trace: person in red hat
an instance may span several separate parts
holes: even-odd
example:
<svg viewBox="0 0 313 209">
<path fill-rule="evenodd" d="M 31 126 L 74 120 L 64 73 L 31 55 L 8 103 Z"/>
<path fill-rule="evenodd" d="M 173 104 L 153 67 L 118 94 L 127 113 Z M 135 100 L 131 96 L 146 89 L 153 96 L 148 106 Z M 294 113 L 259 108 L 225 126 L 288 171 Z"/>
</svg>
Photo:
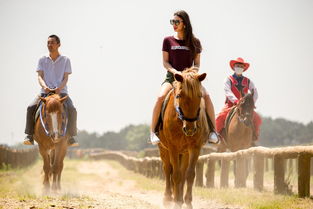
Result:
<svg viewBox="0 0 313 209">
<path fill-rule="evenodd" d="M 225 105 L 222 110 L 218 115 L 216 119 L 216 130 L 221 136 L 223 131 L 226 117 L 232 107 L 237 104 L 241 97 L 241 95 L 244 95 L 248 93 L 248 91 L 254 91 L 254 104 L 258 97 L 258 93 L 256 88 L 253 82 L 248 78 L 242 75 L 242 73 L 249 69 L 250 64 L 246 62 L 240 57 L 235 60 L 230 60 L 230 66 L 234 73 L 234 74 L 226 78 L 224 82 L 224 89 L 226 98 Z M 253 116 L 254 124 L 254 128 L 255 130 L 253 138 L 253 144 L 257 139 L 258 141 L 260 126 L 262 122 L 261 118 L 255 111 Z"/>
</svg>

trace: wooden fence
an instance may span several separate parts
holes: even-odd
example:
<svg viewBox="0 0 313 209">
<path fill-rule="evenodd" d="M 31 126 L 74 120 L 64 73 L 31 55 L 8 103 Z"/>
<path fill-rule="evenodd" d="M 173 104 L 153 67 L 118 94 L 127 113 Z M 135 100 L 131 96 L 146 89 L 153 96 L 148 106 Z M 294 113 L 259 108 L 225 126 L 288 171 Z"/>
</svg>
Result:
<svg viewBox="0 0 313 209">
<path fill-rule="evenodd" d="M 247 159 L 252 159 L 253 185 L 256 190 L 262 191 L 264 187 L 264 173 L 267 168 L 267 159 L 273 159 L 274 179 L 274 192 L 281 194 L 288 194 L 289 192 L 288 184 L 285 178 L 286 166 L 286 159 L 296 159 L 298 163 L 297 169 L 298 177 L 298 197 L 310 197 L 310 174 L 311 158 L 313 155 L 313 146 L 293 146 L 295 147 L 275 148 L 255 147 L 231 153 L 212 153 L 200 156 L 196 169 L 196 178 L 195 182 L 196 186 L 204 186 L 204 179 L 206 179 L 205 187 L 214 187 L 215 177 L 215 167 L 218 161 L 221 166 L 220 183 L 220 187 L 228 187 L 230 167 L 230 162 L 232 161 L 236 162 L 235 171 L 235 187 L 246 187 L 246 175 L 245 171 L 247 171 L 246 164 Z M 159 157 L 150 157 L 140 158 L 130 157 L 118 152 L 105 152 L 101 153 L 91 154 L 90 157 L 97 159 L 109 159 L 118 161 L 128 169 L 142 174 L 148 177 L 158 177 L 163 178 L 161 161 Z M 207 164 L 207 170 L 204 172 L 204 164 Z"/>
<path fill-rule="evenodd" d="M 9 166 L 12 168 L 25 167 L 33 163 L 38 157 L 38 150 L 36 146 L 36 148 L 19 150 L 9 148 L 9 147 L 4 146 L 0 146 L 0 168 L 7 167 L 5 166 Z"/>
</svg>

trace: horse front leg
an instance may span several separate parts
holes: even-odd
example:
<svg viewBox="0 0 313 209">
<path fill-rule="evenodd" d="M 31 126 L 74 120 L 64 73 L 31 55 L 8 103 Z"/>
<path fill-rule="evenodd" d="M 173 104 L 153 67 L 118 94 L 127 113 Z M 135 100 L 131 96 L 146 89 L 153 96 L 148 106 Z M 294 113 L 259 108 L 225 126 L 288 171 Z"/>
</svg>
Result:
<svg viewBox="0 0 313 209">
<path fill-rule="evenodd" d="M 61 179 L 61 175 L 63 168 L 64 164 L 63 163 L 67 150 L 67 140 L 61 140 L 55 147 L 54 159 L 53 170 L 53 182 L 52 187 L 54 191 L 62 190 L 61 189 L 61 183 L 60 185 Z"/>
<path fill-rule="evenodd" d="M 57 183 L 58 167 L 59 166 L 58 163 L 57 159 L 56 146 L 55 149 L 51 151 L 51 157 L 54 157 L 52 158 L 51 159 L 51 164 L 52 180 L 52 189 L 55 193 L 57 190 L 57 186 L 56 181 Z"/>
<path fill-rule="evenodd" d="M 172 150 L 168 152 L 170 153 L 170 160 L 172 167 L 173 171 L 172 175 L 173 187 L 174 205 L 174 209 L 180 209 L 183 203 L 183 200 L 181 196 L 180 198 L 180 193 L 182 177 L 181 170 L 180 171 L 179 155 L 178 153 Z"/>
<path fill-rule="evenodd" d="M 166 207 L 168 207 L 173 200 L 172 195 L 172 185 L 171 178 L 172 168 L 169 162 L 164 162 L 163 160 L 163 170 L 165 175 L 166 185 L 164 195 L 163 201 L 163 205 Z"/>
<path fill-rule="evenodd" d="M 60 190 L 61 190 L 61 182 L 60 184 L 61 180 L 61 175 L 63 170 L 64 164 L 63 162 L 64 158 L 64 156 L 60 162 L 59 170 L 58 171 L 57 180 L 56 185 L 57 183 L 57 189 Z"/>
<path fill-rule="evenodd" d="M 188 209 L 192 209 L 193 207 L 191 201 L 192 203 L 192 187 L 194 182 L 195 176 L 195 169 L 198 159 L 200 152 L 200 148 L 195 148 L 197 149 L 191 149 L 187 152 L 189 152 L 189 164 L 186 172 L 187 188 L 186 193 L 184 198 L 186 205 Z"/>
<path fill-rule="evenodd" d="M 171 181 L 172 167 L 170 163 L 170 161 L 168 151 L 159 146 L 160 151 L 160 155 L 163 164 L 162 167 L 166 182 L 166 185 L 163 200 L 163 205 L 167 208 L 173 200 L 172 195 L 172 183 Z"/>
<path fill-rule="evenodd" d="M 39 151 L 43 159 L 43 163 L 44 177 L 43 185 L 44 187 L 44 191 L 42 192 L 46 193 L 49 193 L 50 189 L 50 184 L 49 179 L 51 170 L 50 159 L 49 155 L 47 151 L 40 147 L 39 146 Z"/>
<path fill-rule="evenodd" d="M 183 154 L 180 160 L 180 168 L 182 176 L 182 180 L 180 184 L 180 190 L 179 188 L 180 193 L 179 195 L 181 200 L 183 201 L 184 190 L 184 186 L 186 181 L 186 171 L 188 167 L 189 161 L 189 156 L 188 154 L 184 154 L 184 156 Z"/>
</svg>

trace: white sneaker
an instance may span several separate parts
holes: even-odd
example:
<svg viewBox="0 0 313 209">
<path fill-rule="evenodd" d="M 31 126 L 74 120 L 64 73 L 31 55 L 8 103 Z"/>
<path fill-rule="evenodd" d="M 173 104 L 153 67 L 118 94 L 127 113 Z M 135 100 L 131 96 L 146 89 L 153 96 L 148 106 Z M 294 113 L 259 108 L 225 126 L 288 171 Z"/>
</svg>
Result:
<svg viewBox="0 0 313 209">
<path fill-rule="evenodd" d="M 150 135 L 150 140 L 153 145 L 158 145 L 156 144 L 160 143 L 160 140 L 157 135 L 153 132 L 151 132 Z"/>
<path fill-rule="evenodd" d="M 216 132 L 215 133 L 214 131 L 210 133 L 209 136 L 208 142 L 214 144 L 220 143 L 219 142 L 219 138 Z"/>
</svg>

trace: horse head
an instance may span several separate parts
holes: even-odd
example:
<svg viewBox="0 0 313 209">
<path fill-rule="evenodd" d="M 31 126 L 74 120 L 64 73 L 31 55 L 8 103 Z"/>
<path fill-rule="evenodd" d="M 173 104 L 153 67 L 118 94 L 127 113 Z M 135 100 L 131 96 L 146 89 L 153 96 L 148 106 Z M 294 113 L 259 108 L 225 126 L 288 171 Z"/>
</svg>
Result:
<svg viewBox="0 0 313 209">
<path fill-rule="evenodd" d="M 201 82 L 206 78 L 206 73 L 198 74 L 196 69 L 190 68 L 183 71 L 182 74 L 175 74 L 174 76 L 176 81 L 174 83 L 174 102 L 175 108 L 179 119 L 183 122 L 182 130 L 186 136 L 192 136 L 196 133 L 197 129 L 197 121 L 199 120 L 200 110 L 200 106 L 202 95 L 202 89 Z"/>
<path fill-rule="evenodd" d="M 51 137 L 52 141 L 55 143 L 59 142 L 62 136 L 65 134 L 63 129 L 65 129 L 67 121 L 63 104 L 64 102 L 68 97 L 69 96 L 66 96 L 62 98 L 57 94 L 52 94 L 52 95 L 45 97 L 40 97 L 41 101 L 44 103 L 42 111 L 44 117 L 42 117 L 43 122 L 42 126 L 43 125 L 47 135 Z"/>
<path fill-rule="evenodd" d="M 240 122 L 244 122 L 244 124 L 249 125 L 251 125 L 252 121 L 253 113 L 254 108 L 255 110 L 254 98 L 253 100 L 254 94 L 254 90 L 252 90 L 251 93 L 249 93 L 245 95 L 243 95 L 239 101 L 238 105 L 236 106 L 238 107 L 239 119 Z"/>
</svg>

